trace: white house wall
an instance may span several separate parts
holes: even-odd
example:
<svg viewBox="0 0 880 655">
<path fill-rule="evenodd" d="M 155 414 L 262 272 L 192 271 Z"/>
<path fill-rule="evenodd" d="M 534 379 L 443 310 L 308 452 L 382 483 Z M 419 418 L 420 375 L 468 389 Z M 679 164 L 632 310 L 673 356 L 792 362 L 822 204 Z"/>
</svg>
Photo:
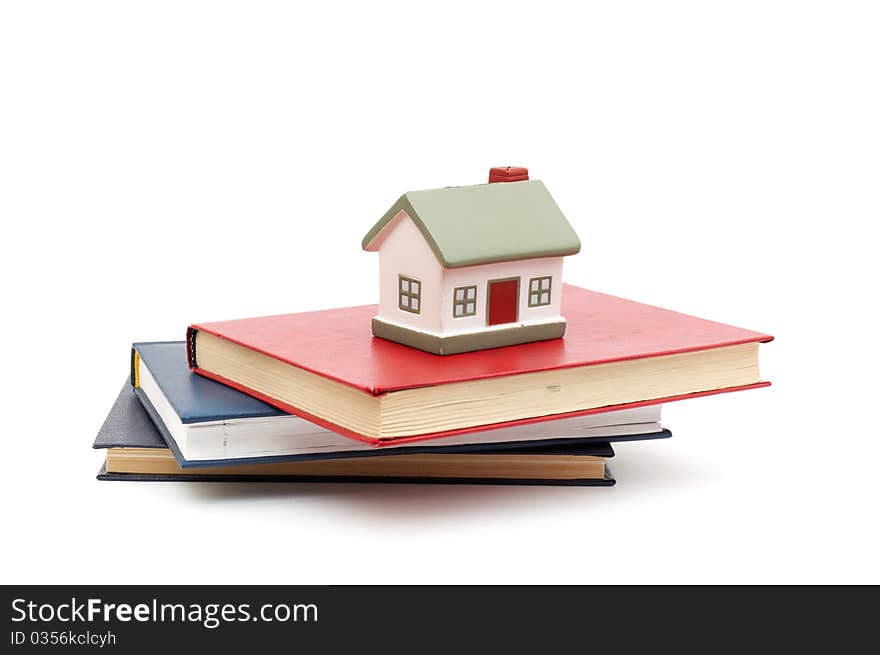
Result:
<svg viewBox="0 0 880 655">
<path fill-rule="evenodd" d="M 487 329 L 487 286 L 489 280 L 520 277 L 519 294 L 518 323 L 526 324 L 555 320 L 559 320 L 561 308 L 563 257 L 549 257 L 473 266 L 461 268 L 447 269 L 443 273 L 442 287 L 443 291 L 440 312 L 441 330 L 445 334 Z M 454 288 L 477 285 L 476 316 L 454 318 L 453 313 Z M 552 275 L 551 301 L 549 305 L 538 307 L 528 307 L 528 288 L 530 278 Z M 509 325 L 492 326 L 498 328 L 509 327 Z"/>
<path fill-rule="evenodd" d="M 380 267 L 380 305 L 379 316 L 383 319 L 425 332 L 439 333 L 442 328 L 440 309 L 443 279 L 443 269 L 421 233 L 406 213 L 402 211 L 386 226 L 379 253 Z M 398 281 L 399 274 L 421 281 L 421 305 L 419 315 L 399 308 Z"/>
</svg>

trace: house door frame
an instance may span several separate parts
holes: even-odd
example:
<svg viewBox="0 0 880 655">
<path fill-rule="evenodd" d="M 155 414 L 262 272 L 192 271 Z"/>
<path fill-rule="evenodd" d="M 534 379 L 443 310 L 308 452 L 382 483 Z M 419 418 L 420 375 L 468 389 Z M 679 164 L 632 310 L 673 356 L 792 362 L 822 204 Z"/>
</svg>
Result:
<svg viewBox="0 0 880 655">
<path fill-rule="evenodd" d="M 512 276 L 503 278 L 491 279 L 487 281 L 486 304 L 486 322 L 487 326 L 496 325 L 506 325 L 518 322 L 519 318 L 519 306 L 521 283 L 521 276 Z M 514 300 L 514 317 L 513 321 L 492 324 L 490 323 L 492 295 L 492 287 L 494 283 L 509 282 L 516 281 L 516 290 Z"/>
</svg>

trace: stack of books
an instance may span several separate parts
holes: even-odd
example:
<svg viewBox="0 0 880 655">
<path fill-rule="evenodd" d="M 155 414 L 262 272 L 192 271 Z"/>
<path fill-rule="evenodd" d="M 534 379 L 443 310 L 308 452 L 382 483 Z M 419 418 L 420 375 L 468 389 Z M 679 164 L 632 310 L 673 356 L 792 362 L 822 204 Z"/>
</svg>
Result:
<svg viewBox="0 0 880 655">
<path fill-rule="evenodd" d="M 369 306 L 191 325 L 183 342 L 134 343 L 131 354 L 131 372 L 93 446 L 107 451 L 99 480 L 442 482 L 580 485 L 614 485 L 607 462 L 614 454 L 612 442 L 670 438 L 660 422 L 662 403 L 770 385 L 759 375 L 758 346 L 773 337 L 572 286 L 565 285 L 562 307 L 567 323 L 565 337 L 442 357 L 371 335 L 370 326 L 377 307 Z"/>
</svg>

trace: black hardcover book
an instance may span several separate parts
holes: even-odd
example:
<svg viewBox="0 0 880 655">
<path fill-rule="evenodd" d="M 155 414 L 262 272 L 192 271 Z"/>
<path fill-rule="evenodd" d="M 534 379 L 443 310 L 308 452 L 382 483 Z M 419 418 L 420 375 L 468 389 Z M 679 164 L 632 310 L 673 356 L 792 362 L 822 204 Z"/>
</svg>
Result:
<svg viewBox="0 0 880 655">
<path fill-rule="evenodd" d="M 465 475 L 422 475 L 418 464 L 410 472 L 398 470 L 394 475 L 356 475 L 292 473 L 272 474 L 273 468 L 315 466 L 345 467 L 347 463 L 370 465 L 374 463 L 352 458 L 278 462 L 276 457 L 269 463 L 262 462 L 252 465 L 238 464 L 219 472 L 212 468 L 199 467 L 191 472 L 180 467 L 130 385 L 125 384 L 94 442 L 94 448 L 107 450 L 107 461 L 97 476 L 99 480 L 153 481 L 324 482 L 508 484 L 535 485 L 610 486 L 615 482 L 603 460 L 614 456 L 613 448 L 607 442 L 571 443 L 554 444 L 537 447 L 527 444 L 502 450 L 493 447 L 487 450 L 475 450 L 470 447 L 429 448 L 421 447 L 406 449 L 375 449 L 369 452 L 375 457 L 390 460 L 414 454 L 419 462 L 429 462 L 431 457 L 457 455 Z M 530 477 L 504 476 L 471 475 L 469 471 L 481 469 L 470 465 L 481 461 L 476 458 L 494 458 L 490 467 L 513 465 L 513 470 L 522 470 L 515 463 L 520 457 L 525 469 L 531 468 Z M 565 462 L 565 466 L 553 470 L 567 470 L 566 476 L 547 478 L 535 477 L 534 463 L 542 458 Z M 567 477 L 580 470 L 589 473 L 590 477 Z M 162 472 L 145 470 L 154 466 Z"/>
</svg>

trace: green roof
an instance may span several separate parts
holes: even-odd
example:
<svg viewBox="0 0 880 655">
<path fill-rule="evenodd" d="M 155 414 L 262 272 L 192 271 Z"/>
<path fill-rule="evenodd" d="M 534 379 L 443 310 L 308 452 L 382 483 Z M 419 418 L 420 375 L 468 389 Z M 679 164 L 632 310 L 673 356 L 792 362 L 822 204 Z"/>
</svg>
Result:
<svg viewBox="0 0 880 655">
<path fill-rule="evenodd" d="M 422 233 L 443 266 L 451 268 L 530 258 L 569 255 L 580 251 L 580 240 L 541 181 L 498 183 L 407 192 L 395 203 L 364 237 L 362 245 L 365 250 L 376 249 L 370 246 L 391 220 L 403 209 Z"/>
</svg>

